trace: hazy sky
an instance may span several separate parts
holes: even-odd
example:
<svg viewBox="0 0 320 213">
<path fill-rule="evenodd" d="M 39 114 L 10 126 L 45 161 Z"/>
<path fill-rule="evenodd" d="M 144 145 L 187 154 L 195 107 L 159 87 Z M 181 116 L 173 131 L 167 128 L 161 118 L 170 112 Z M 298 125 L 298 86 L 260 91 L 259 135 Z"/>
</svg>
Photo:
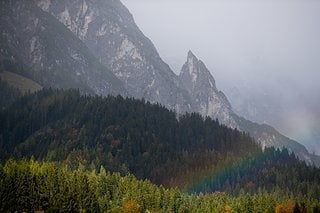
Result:
<svg viewBox="0 0 320 213">
<path fill-rule="evenodd" d="M 274 94 L 281 93 L 281 101 L 290 106 L 287 113 L 289 117 L 280 128 L 283 132 L 296 139 L 302 140 L 296 132 L 305 131 L 316 125 L 320 126 L 320 121 L 310 121 L 310 117 L 314 118 L 314 114 L 320 107 L 320 0 L 314 0 L 182 0 L 122 0 L 132 13 L 138 26 L 153 42 L 164 60 L 178 73 L 186 59 L 187 51 L 192 50 L 207 66 L 211 71 L 216 81 L 218 88 L 226 92 L 232 87 L 245 88 L 258 88 Z M 292 125 L 294 119 L 296 125 Z M 311 106 L 314 111 L 310 112 Z"/>
</svg>

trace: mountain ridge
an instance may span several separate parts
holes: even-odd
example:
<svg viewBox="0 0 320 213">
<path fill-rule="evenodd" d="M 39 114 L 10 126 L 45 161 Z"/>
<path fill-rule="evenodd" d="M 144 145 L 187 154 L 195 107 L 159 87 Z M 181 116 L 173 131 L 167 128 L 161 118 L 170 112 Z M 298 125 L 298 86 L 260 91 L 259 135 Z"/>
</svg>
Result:
<svg viewBox="0 0 320 213">
<path fill-rule="evenodd" d="M 82 40 L 86 44 L 99 60 L 103 64 L 109 67 L 118 78 L 123 81 L 128 92 L 135 98 L 144 98 L 154 103 L 160 102 L 169 108 L 174 110 L 178 113 L 191 112 L 193 107 L 192 101 L 186 91 L 180 87 L 177 77 L 166 63 L 162 61 L 156 49 L 151 41 L 140 30 L 135 23 L 131 14 L 125 6 L 119 1 L 101 1 L 75 0 L 71 1 L 47 0 L 34 0 L 42 9 L 50 13 L 54 16 Z"/>
<path fill-rule="evenodd" d="M 31 1 L 20 0 L 16 1 L 9 0 L 1 3 L 1 11 L 0 18 L 1 20 L 0 61 L 7 70 L 31 79 L 43 86 L 49 87 L 68 88 L 79 88 L 86 93 L 106 95 L 111 94 L 126 94 L 122 82 L 117 79 L 110 70 L 98 63 L 98 62 L 89 50 L 79 39 L 52 16 L 39 8 Z"/>
<path fill-rule="evenodd" d="M 219 121 L 228 126 L 234 128 L 250 133 L 256 140 L 263 148 L 272 146 L 277 148 L 281 148 L 285 147 L 296 154 L 299 158 L 304 160 L 310 164 L 315 164 L 319 165 L 318 162 L 313 155 L 309 153 L 307 149 L 301 144 L 281 134 L 273 127 L 269 125 L 256 123 L 239 116 L 234 112 L 230 103 L 224 93 L 220 91 L 216 88 L 215 81 L 210 71 L 206 67 L 204 63 L 200 60 L 189 50 L 187 58 L 187 62 L 183 65 L 179 78 L 182 83 L 188 90 L 191 95 L 196 101 L 200 108 L 198 111 L 203 117 L 207 116 L 218 119 Z"/>
<path fill-rule="evenodd" d="M 210 72 L 202 61 L 197 58 L 190 50 L 187 57 L 187 62 L 183 66 L 179 75 L 179 79 L 181 83 L 195 101 L 196 105 L 198 108 L 194 110 L 198 112 L 202 115 L 216 118 L 222 123 L 233 128 L 239 128 L 235 120 L 232 118 L 231 113 L 232 113 L 231 106 L 225 95 L 217 89 L 214 79 Z"/>
<path fill-rule="evenodd" d="M 131 14 L 119 0 L 98 1 L 78 0 L 59 1 L 55 0 L 34 0 L 30 2 L 20 0 L 15 2 L 11 1 L 7 4 L 2 2 L 2 30 L 6 29 L 9 32 L 1 33 L 1 59 L 22 63 L 20 72 L 31 79 L 46 86 L 52 86 L 60 88 L 81 88 L 85 93 L 102 95 L 115 94 L 129 95 L 138 98 L 143 98 L 153 103 L 159 103 L 179 114 L 187 112 L 200 112 L 203 117 L 209 116 L 228 126 L 248 132 L 254 136 L 257 142 L 263 146 L 275 145 L 277 147 L 287 146 L 291 151 L 298 149 L 298 156 L 311 164 L 310 154 L 295 142 L 284 136 L 271 127 L 256 124 L 238 116 L 234 113 L 226 96 L 216 88 L 214 79 L 210 72 L 202 61 L 197 59 L 195 55 L 190 51 L 186 63 L 179 76 L 175 75 L 167 64 L 162 60 L 153 44 L 139 29 L 135 23 Z M 42 39 L 32 40 L 33 36 L 23 39 L 24 27 L 19 28 L 7 21 L 19 19 L 18 24 L 22 23 L 31 29 L 31 33 L 39 34 Z M 22 10 L 26 5 L 34 9 Z M 41 70 L 47 75 L 38 75 Z M 15 18 L 10 16 L 19 13 Z M 45 35 L 41 34 L 44 27 Z M 78 74 L 79 70 L 83 70 L 84 72 Z M 34 49 L 40 43 L 40 47 Z M 48 53 L 50 57 L 46 57 Z"/>
</svg>

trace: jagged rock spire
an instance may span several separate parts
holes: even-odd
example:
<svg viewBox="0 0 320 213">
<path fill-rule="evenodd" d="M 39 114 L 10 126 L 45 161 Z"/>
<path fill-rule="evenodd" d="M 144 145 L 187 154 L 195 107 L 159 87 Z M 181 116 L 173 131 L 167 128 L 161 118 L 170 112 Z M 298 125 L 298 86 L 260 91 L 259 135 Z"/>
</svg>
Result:
<svg viewBox="0 0 320 213">
<path fill-rule="evenodd" d="M 215 81 L 213 77 L 210 72 L 202 61 L 200 60 L 189 50 L 187 58 L 187 62 L 184 64 L 182 68 L 179 76 L 181 82 L 188 91 L 192 93 L 198 86 L 203 87 L 203 89 L 211 88 L 212 89 L 217 90 L 216 88 Z"/>
<path fill-rule="evenodd" d="M 200 108 L 196 110 L 204 116 L 209 116 L 213 118 L 217 118 L 223 123 L 234 128 L 238 128 L 238 126 L 232 115 L 231 105 L 224 94 L 216 88 L 215 81 L 212 75 L 203 62 L 196 57 L 190 50 L 187 57 L 187 62 L 183 66 L 180 73 L 179 78 L 181 85 L 188 91 L 190 95 L 195 101 L 195 105 Z"/>
</svg>

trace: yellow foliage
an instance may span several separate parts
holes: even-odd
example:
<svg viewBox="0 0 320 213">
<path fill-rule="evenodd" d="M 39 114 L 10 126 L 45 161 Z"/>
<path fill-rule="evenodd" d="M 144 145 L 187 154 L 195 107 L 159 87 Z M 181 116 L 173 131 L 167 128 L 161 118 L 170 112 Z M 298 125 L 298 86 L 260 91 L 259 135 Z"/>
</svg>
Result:
<svg viewBox="0 0 320 213">
<path fill-rule="evenodd" d="M 224 210 L 225 213 L 231 213 L 232 211 L 232 207 L 229 205 L 225 205 Z"/>
<path fill-rule="evenodd" d="M 123 211 L 125 213 L 140 213 L 141 211 L 140 212 L 140 207 L 138 203 L 137 202 L 133 200 L 129 200 L 128 202 L 124 204 Z"/>
</svg>

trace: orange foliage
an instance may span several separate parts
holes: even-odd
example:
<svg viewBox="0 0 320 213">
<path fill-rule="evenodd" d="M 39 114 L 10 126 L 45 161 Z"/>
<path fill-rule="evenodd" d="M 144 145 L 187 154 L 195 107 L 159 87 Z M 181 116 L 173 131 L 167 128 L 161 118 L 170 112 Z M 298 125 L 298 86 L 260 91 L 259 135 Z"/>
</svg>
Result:
<svg viewBox="0 0 320 213">
<path fill-rule="evenodd" d="M 133 200 L 129 200 L 128 202 L 124 204 L 123 211 L 125 213 L 139 213 L 141 212 L 139 204 L 135 201 Z"/>
<path fill-rule="evenodd" d="M 277 204 L 275 210 L 276 213 L 281 213 L 282 211 L 282 205 L 281 204 Z"/>
<path fill-rule="evenodd" d="M 281 205 L 282 204 L 277 204 L 276 207 L 276 213 L 292 213 L 294 212 L 295 204 L 292 200 L 288 200 L 287 202 Z"/>
</svg>

